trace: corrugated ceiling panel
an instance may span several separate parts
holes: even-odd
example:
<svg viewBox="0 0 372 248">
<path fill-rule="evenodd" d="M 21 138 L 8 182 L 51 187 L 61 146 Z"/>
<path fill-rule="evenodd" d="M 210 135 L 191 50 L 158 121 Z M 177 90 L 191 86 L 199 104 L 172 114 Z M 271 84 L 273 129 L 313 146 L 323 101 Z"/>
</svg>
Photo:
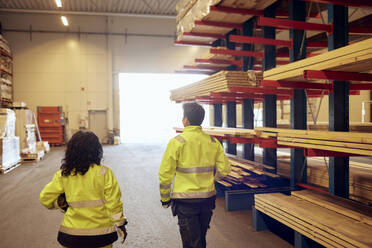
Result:
<svg viewBox="0 0 372 248">
<path fill-rule="evenodd" d="M 141 14 L 164 15 L 176 15 L 175 6 L 178 0 L 63 0 L 63 6 L 61 10 L 72 11 L 104 12 L 121 13 Z M 54 0 L 2 0 L 0 3 L 0 8 L 22 9 L 39 10 L 58 10 Z"/>
</svg>

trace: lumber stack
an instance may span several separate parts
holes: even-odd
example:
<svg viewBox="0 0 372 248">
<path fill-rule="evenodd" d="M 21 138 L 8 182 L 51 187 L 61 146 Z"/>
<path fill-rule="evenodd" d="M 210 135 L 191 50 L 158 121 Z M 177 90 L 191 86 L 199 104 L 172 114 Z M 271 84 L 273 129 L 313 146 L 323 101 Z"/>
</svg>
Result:
<svg viewBox="0 0 372 248">
<path fill-rule="evenodd" d="M 236 137 L 249 138 L 253 138 L 255 135 L 255 131 L 251 129 L 231 128 L 212 127 L 206 128 L 203 127 L 203 132 L 204 132 L 212 136 L 219 137 Z M 182 132 L 184 128 L 180 128 L 176 127 L 173 129 L 177 132 Z"/>
<path fill-rule="evenodd" d="M 353 132 L 361 132 L 372 133 L 372 123 L 366 123 L 356 122 L 354 123 L 350 123 L 349 128 L 350 131 Z M 308 130 L 327 131 L 329 130 L 329 123 L 319 123 L 315 124 L 308 122 L 307 127 Z M 290 128 L 290 124 L 288 123 L 278 123 L 277 126 L 278 128 L 283 129 L 288 129 Z"/>
<path fill-rule="evenodd" d="M 272 170 L 275 168 L 256 162 L 242 159 L 232 155 L 229 155 L 228 157 L 231 164 L 232 171 L 229 173 L 227 177 L 218 179 L 217 182 L 227 187 L 231 187 L 234 185 L 244 185 L 250 188 L 265 188 L 273 184 L 276 180 L 280 178 L 280 176 L 263 170 L 266 169 Z"/>
<path fill-rule="evenodd" d="M 296 231 L 326 247 L 372 247 L 372 241 L 371 236 L 372 230 L 371 219 L 372 221 L 371 209 L 349 201 L 325 195 L 320 195 L 311 191 L 297 192 L 291 196 L 287 196 L 279 193 L 267 194 L 255 194 L 255 208 L 260 211 L 286 225 Z"/>
<path fill-rule="evenodd" d="M 190 3 L 186 3 L 183 0 L 179 2 L 178 10 L 177 29 L 177 40 L 180 41 L 199 41 L 206 40 L 206 38 L 199 37 L 195 40 L 195 37 L 185 36 L 182 34 L 185 32 L 204 33 L 221 34 L 225 34 L 232 30 L 231 28 L 211 26 L 205 26 L 195 25 L 195 21 L 209 21 L 231 23 L 242 23 L 251 18 L 252 16 L 248 15 L 234 14 L 228 14 L 221 12 L 215 12 L 210 10 L 211 6 L 217 5 L 225 7 L 231 7 L 251 9 L 262 10 L 276 1 L 277 0 L 261 0 L 257 1 L 235 0 L 204 0 L 190 1 Z M 208 42 L 212 42 L 216 39 L 209 38 Z"/>
<path fill-rule="evenodd" d="M 253 71 L 244 72 L 238 71 L 221 71 L 214 74 L 205 79 L 200 81 L 171 91 L 171 100 L 177 101 L 181 101 L 194 98 L 198 96 L 208 96 L 212 92 L 229 92 L 231 87 L 236 86 L 257 86 L 258 81 L 262 79 L 261 73 Z"/>
<path fill-rule="evenodd" d="M 206 53 L 202 54 L 200 58 L 203 59 L 217 59 L 226 60 L 230 60 L 234 59 L 234 56 L 225 54 L 216 54 L 210 53 L 210 51 L 209 51 Z M 224 47 L 215 47 L 213 49 L 221 50 L 225 50 L 228 48 Z"/>
<path fill-rule="evenodd" d="M 303 80 L 303 75 L 305 70 L 324 70 L 348 72 L 369 72 L 372 68 L 372 38 L 346 46 L 312 57 L 304 59 L 276 68 L 264 72 L 264 80 L 294 80 L 298 81 Z"/>
<path fill-rule="evenodd" d="M 359 155 L 372 156 L 372 133 L 341 132 L 323 131 L 295 130 L 287 129 L 265 128 L 256 128 L 255 130 L 266 136 L 276 137 L 278 145 L 292 146 L 295 147 L 308 148 L 339 152 L 348 153 Z"/>
<path fill-rule="evenodd" d="M 349 179 L 349 198 L 354 200 L 360 202 L 367 204 L 372 204 L 372 169 L 369 164 L 359 163 L 350 160 Z M 328 158 L 318 157 L 313 157 L 311 158 L 307 158 L 307 183 L 313 185 L 327 189 L 329 185 L 328 162 Z M 278 161 L 277 172 L 280 176 L 288 178 L 290 177 L 290 158 L 283 158 Z M 258 158 L 258 154 L 256 157 Z"/>
</svg>

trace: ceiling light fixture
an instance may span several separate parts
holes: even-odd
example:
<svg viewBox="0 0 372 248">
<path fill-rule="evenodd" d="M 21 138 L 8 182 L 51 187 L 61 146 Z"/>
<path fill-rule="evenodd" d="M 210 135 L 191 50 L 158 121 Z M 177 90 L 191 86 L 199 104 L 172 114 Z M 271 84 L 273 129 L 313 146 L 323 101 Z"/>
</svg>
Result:
<svg viewBox="0 0 372 248">
<path fill-rule="evenodd" d="M 62 7 L 62 0 L 55 0 L 57 7 L 60 8 Z"/>
<path fill-rule="evenodd" d="M 66 16 L 61 16 L 61 20 L 64 26 L 68 26 L 69 24 L 67 19 Z"/>
</svg>

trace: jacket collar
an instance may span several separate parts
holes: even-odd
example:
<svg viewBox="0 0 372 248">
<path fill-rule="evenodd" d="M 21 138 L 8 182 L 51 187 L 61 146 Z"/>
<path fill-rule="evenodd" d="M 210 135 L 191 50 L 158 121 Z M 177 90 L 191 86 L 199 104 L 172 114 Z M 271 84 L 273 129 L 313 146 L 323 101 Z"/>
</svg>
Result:
<svg viewBox="0 0 372 248">
<path fill-rule="evenodd" d="M 184 128 L 183 132 L 195 132 L 202 131 L 202 127 L 200 126 L 188 126 Z"/>
</svg>

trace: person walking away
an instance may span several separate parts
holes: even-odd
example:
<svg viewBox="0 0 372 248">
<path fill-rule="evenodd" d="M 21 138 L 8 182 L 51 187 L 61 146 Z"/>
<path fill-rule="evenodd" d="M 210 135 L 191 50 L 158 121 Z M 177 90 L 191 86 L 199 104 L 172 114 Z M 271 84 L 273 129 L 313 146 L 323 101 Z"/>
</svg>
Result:
<svg viewBox="0 0 372 248">
<path fill-rule="evenodd" d="M 123 205 L 121 201 L 121 192 L 116 179 L 111 169 L 101 164 L 103 153 L 102 147 L 96 135 L 92 132 L 79 131 L 73 135 L 67 146 L 60 170 L 55 173 L 52 181 L 48 183 L 40 193 L 40 201 L 47 209 L 61 209 L 65 212 L 63 221 L 59 229 L 57 241 L 64 247 L 76 248 L 112 247 L 112 243 L 118 239 L 118 233 L 123 244 L 127 235 L 125 226 L 127 223 L 123 213 Z"/>
<path fill-rule="evenodd" d="M 202 106 L 196 103 L 187 103 L 183 105 L 184 116 L 182 121 L 184 126 L 183 133 L 171 139 L 163 156 L 159 171 L 159 175 L 161 202 L 163 207 L 167 208 L 172 204 L 172 211 L 174 216 L 178 216 L 178 222 L 183 248 L 206 248 L 206 236 L 210 223 L 216 199 L 215 182 L 216 171 L 219 176 L 224 177 L 230 172 L 231 166 L 225 154 L 222 146 L 218 140 L 210 136 L 202 131 L 201 125 L 204 119 L 205 112 Z M 171 186 L 174 177 L 173 188 Z"/>
</svg>

